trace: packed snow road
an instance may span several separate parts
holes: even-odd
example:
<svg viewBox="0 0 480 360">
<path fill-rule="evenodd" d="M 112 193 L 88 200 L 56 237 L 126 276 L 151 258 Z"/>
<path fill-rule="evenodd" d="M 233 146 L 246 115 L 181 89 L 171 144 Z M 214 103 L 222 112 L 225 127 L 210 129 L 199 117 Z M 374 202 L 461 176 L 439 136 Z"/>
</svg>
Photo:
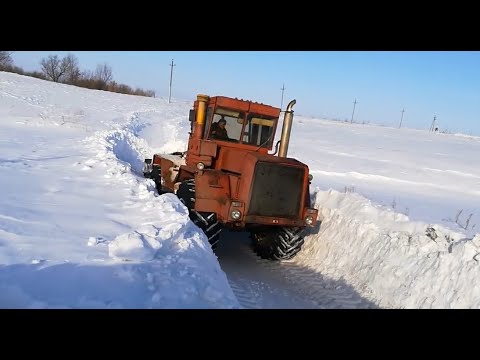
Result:
<svg viewBox="0 0 480 360">
<path fill-rule="evenodd" d="M 229 282 L 241 306 L 254 309 L 288 309 L 303 308 L 307 309 L 318 308 L 336 309 L 349 308 L 377 308 L 375 304 L 363 298 L 350 286 L 343 282 L 330 279 L 312 270 L 298 266 L 292 261 L 275 262 L 262 259 L 255 255 L 250 247 L 250 242 L 248 234 L 243 232 L 230 232 L 225 230 L 222 234 L 216 253 L 222 269 L 226 274 Z"/>
</svg>

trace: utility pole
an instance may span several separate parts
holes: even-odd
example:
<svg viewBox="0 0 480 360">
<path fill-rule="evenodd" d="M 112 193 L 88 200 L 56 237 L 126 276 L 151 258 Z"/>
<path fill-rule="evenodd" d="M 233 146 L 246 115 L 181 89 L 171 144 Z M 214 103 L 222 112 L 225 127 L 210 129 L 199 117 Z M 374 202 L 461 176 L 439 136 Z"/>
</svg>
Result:
<svg viewBox="0 0 480 360">
<path fill-rule="evenodd" d="M 356 103 L 356 99 L 355 98 L 354 105 L 351 119 L 351 123 L 353 123 L 353 120 L 355 108 L 357 101 Z"/>
<path fill-rule="evenodd" d="M 431 131 L 433 132 L 435 128 L 436 117 L 435 115 L 430 129 L 430 131 Z"/>
<path fill-rule="evenodd" d="M 403 108 L 401 112 L 402 113 L 400 122 L 399 127 L 400 128 L 401 128 L 403 117 L 403 115 L 405 111 Z"/>
<path fill-rule="evenodd" d="M 169 93 L 169 101 L 168 101 L 170 104 L 171 100 L 171 93 L 172 81 L 173 71 L 173 67 L 177 65 L 175 64 L 174 63 L 172 58 L 172 61 L 170 65 L 169 65 L 171 68 L 170 80 Z"/>
<path fill-rule="evenodd" d="M 283 107 L 283 102 L 284 92 L 285 88 L 283 83 L 281 90 L 282 90 L 281 105 L 281 111 Z"/>
</svg>

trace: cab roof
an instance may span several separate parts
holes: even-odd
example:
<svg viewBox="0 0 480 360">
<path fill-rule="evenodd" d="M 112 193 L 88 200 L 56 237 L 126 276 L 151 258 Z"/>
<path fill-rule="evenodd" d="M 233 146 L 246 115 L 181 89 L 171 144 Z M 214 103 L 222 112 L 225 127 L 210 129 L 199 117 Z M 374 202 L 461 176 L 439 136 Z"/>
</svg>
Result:
<svg viewBox="0 0 480 360">
<path fill-rule="evenodd" d="M 256 102 L 249 100 L 234 98 L 223 96 L 215 96 L 210 98 L 208 102 L 208 106 L 219 106 L 241 111 L 252 112 L 259 114 L 270 116 L 278 118 L 282 109 L 265 104 Z"/>
</svg>

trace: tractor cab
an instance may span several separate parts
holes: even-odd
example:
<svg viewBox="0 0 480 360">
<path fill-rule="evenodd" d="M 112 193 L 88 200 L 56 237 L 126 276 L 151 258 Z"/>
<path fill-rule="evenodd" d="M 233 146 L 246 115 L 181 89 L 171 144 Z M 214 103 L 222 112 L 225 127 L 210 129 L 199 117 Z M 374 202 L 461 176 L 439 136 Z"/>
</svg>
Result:
<svg viewBox="0 0 480 360">
<path fill-rule="evenodd" d="M 216 142 L 220 146 L 243 148 L 248 151 L 254 150 L 265 153 L 272 148 L 279 117 L 280 113 L 280 109 L 270 106 L 246 100 L 235 99 L 221 96 L 217 96 L 209 98 L 206 106 L 205 121 L 203 129 L 194 137 Z M 192 123 L 192 131 L 195 124 L 196 116 L 198 109 L 198 104 L 195 105 L 191 112 L 190 119 Z"/>
</svg>

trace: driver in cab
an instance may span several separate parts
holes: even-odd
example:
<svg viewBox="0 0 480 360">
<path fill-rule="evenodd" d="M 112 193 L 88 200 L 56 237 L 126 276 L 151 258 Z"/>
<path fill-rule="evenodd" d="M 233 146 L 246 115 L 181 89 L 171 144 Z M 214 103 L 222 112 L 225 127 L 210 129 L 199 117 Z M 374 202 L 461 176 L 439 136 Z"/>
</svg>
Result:
<svg viewBox="0 0 480 360">
<path fill-rule="evenodd" d="M 212 129 L 210 133 L 210 137 L 213 139 L 223 140 L 227 140 L 227 141 L 231 140 L 228 136 L 228 134 L 226 128 L 225 129 L 226 124 L 226 120 L 222 117 L 217 123 L 212 124 Z"/>
</svg>

